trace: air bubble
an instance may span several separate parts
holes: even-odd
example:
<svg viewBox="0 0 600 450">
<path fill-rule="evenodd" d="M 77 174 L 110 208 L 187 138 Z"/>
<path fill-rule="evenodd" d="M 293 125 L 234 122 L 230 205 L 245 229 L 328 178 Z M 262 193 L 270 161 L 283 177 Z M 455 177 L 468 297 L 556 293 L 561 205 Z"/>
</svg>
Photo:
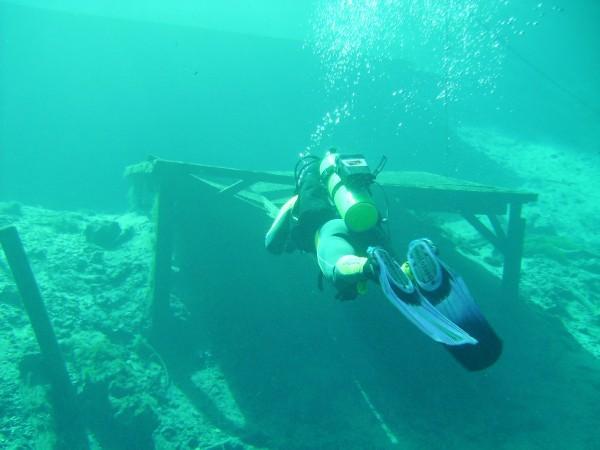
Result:
<svg viewBox="0 0 600 450">
<path fill-rule="evenodd" d="M 523 36 L 525 28 L 539 24 L 530 17 L 504 14 L 514 2 L 503 0 L 492 2 L 478 2 L 474 0 L 453 0 L 453 8 L 448 8 L 446 0 L 319 0 L 317 9 L 311 21 L 312 31 L 305 46 L 313 51 L 323 66 L 323 78 L 330 99 L 347 99 L 350 103 L 346 108 L 338 107 L 329 119 L 324 115 L 319 123 L 325 127 L 319 130 L 320 140 L 347 117 L 361 116 L 365 108 L 354 113 L 354 108 L 361 106 L 370 85 L 387 80 L 393 82 L 397 72 L 386 72 L 381 68 L 393 59 L 399 60 L 408 53 L 410 63 L 416 70 L 439 74 L 442 81 L 437 85 L 437 92 L 426 91 L 424 82 L 415 81 L 401 89 L 382 90 L 390 93 L 394 100 L 387 97 L 393 108 L 392 114 L 401 115 L 402 111 L 430 116 L 424 104 L 434 104 L 433 100 L 454 103 L 469 96 L 493 94 L 505 57 L 502 39 L 509 34 Z M 539 9 L 551 7 L 538 0 L 530 3 Z M 380 104 L 379 109 L 388 108 L 388 105 Z M 397 117 L 391 124 L 400 124 Z M 530 15 L 536 15 L 531 8 Z M 418 55 L 428 55 L 425 59 Z"/>
</svg>

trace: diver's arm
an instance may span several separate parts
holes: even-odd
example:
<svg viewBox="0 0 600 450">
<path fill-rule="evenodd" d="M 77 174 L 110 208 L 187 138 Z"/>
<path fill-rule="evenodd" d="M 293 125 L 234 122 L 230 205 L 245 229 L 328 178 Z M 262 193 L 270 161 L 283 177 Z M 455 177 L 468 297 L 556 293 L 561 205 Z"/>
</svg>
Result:
<svg viewBox="0 0 600 450">
<path fill-rule="evenodd" d="M 298 198 L 298 195 L 294 195 L 282 206 L 268 231 L 267 232 L 265 238 L 265 248 L 272 253 L 277 254 L 283 253 L 286 249 L 289 239 L 292 217 L 292 212 Z"/>
</svg>

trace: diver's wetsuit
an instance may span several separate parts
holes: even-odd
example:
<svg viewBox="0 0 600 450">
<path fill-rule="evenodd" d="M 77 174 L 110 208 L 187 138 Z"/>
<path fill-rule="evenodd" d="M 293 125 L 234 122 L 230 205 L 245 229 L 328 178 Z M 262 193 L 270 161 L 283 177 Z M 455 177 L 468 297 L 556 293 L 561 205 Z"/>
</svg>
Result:
<svg viewBox="0 0 600 450">
<path fill-rule="evenodd" d="M 336 286 L 342 299 L 350 299 L 357 297 L 357 283 L 366 279 L 362 270 L 364 265 L 368 246 L 385 245 L 385 235 L 380 225 L 366 232 L 361 233 L 351 232 L 330 202 L 329 195 L 320 178 L 319 167 L 320 159 L 308 155 L 300 160 L 296 169 L 296 191 L 298 199 L 294 208 L 294 215 L 296 219 L 293 223 L 290 236 L 297 248 L 307 252 L 316 253 L 318 264 L 324 277 Z"/>
</svg>

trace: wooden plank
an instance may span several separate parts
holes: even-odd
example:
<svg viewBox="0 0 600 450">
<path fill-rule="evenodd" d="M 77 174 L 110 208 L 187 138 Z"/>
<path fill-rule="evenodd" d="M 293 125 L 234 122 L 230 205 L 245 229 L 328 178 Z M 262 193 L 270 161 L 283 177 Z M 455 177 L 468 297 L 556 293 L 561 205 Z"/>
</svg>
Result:
<svg viewBox="0 0 600 450">
<path fill-rule="evenodd" d="M 456 179 L 426 172 L 389 172 L 380 174 L 381 181 L 383 185 L 403 187 L 409 187 L 425 189 L 449 191 L 466 191 L 497 194 L 511 195 L 515 195 L 523 200 L 534 200 L 537 196 L 536 194 L 528 193 L 494 186 L 484 185 L 466 180 Z"/>
<path fill-rule="evenodd" d="M 524 203 L 528 201 L 533 201 L 537 198 L 537 194 L 519 191 L 476 183 L 465 180 L 453 178 L 427 172 L 393 171 L 389 171 L 379 174 L 378 181 L 385 186 L 396 186 L 401 188 L 406 187 L 438 191 L 454 191 L 469 192 L 490 193 L 496 196 L 500 194 L 510 196 L 514 196 Z"/>
<path fill-rule="evenodd" d="M 378 181 L 400 202 L 412 208 L 424 209 L 428 206 L 437 210 L 480 213 L 486 213 L 485 205 L 489 205 L 489 214 L 505 214 L 507 205 L 512 202 L 526 203 L 537 200 L 537 194 L 495 187 L 424 172 L 387 171 L 378 175 Z M 149 174 L 169 177 L 173 176 L 196 175 L 205 178 L 226 178 L 246 181 L 248 185 L 257 184 L 252 188 L 266 196 L 269 191 L 282 191 L 282 186 L 294 186 L 294 178 L 292 172 L 254 171 L 157 159 L 150 162 L 146 161 L 126 169 L 126 176 L 133 176 L 141 174 Z"/>
<path fill-rule="evenodd" d="M 57 448 L 67 448 L 76 450 L 89 448 L 87 436 L 80 409 L 78 405 L 76 391 L 70 380 L 67 370 L 66 365 L 44 303 L 17 230 L 14 226 L 0 229 L 0 243 L 3 248 L 26 311 L 42 354 L 44 365 L 47 370 L 52 389 L 52 403 L 55 409 L 55 418 L 57 422 L 59 442 Z"/>
<path fill-rule="evenodd" d="M 167 172 L 171 175 L 194 175 L 242 179 L 252 182 L 256 182 L 260 181 L 290 185 L 294 185 L 294 178 L 292 174 L 279 172 L 259 171 L 245 170 L 215 166 L 205 165 L 164 160 L 156 160 L 154 163 L 154 172 L 166 173 Z"/>
</svg>

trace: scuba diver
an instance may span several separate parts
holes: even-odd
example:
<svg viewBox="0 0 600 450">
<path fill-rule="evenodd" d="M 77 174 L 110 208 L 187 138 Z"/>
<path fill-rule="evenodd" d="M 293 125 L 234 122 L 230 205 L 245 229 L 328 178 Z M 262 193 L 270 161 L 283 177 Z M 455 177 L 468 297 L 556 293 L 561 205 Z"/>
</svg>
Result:
<svg viewBox="0 0 600 450">
<path fill-rule="evenodd" d="M 371 171 L 365 158 L 359 154 L 344 155 L 331 148 L 323 158 L 307 153 L 301 154 L 294 172 L 296 184 L 295 193 L 280 209 L 265 237 L 265 247 L 275 255 L 298 250 L 315 254 L 320 271 L 320 285 L 323 278 L 336 287 L 338 299 L 351 300 L 364 293 L 369 282 L 378 284 L 386 298 L 413 324 L 432 339 L 444 345 L 455 358 L 468 370 L 481 370 L 493 364 L 501 354 L 502 344 L 474 301 L 461 277 L 456 274 L 440 259 L 435 245 L 427 238 L 413 240 L 408 246 L 406 262 L 400 264 L 391 252 L 389 237 L 383 226 L 384 219 L 371 196 L 371 187 L 385 163 L 385 157 L 375 171 Z"/>
</svg>

